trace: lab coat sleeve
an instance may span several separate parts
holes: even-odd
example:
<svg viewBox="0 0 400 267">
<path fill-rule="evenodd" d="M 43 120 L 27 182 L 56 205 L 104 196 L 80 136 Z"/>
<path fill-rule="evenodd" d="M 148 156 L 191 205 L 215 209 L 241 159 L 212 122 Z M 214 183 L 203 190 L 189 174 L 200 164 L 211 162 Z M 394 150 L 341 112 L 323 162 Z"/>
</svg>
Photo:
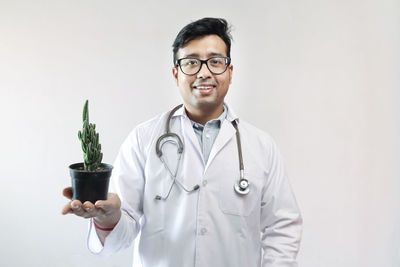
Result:
<svg viewBox="0 0 400 267">
<path fill-rule="evenodd" d="M 93 253 L 102 256 L 107 256 L 130 246 L 140 230 L 140 225 L 139 221 L 143 213 L 143 207 L 144 169 L 145 159 L 142 152 L 139 133 L 139 130 L 135 129 L 124 142 L 121 147 L 117 157 L 114 163 L 114 167 L 111 179 L 110 192 L 117 193 L 121 200 L 121 206 L 122 214 L 121 218 L 115 227 L 107 237 L 103 246 L 100 242 L 93 225 L 92 219 L 89 224 L 88 242 L 87 243 L 89 250 Z"/>
<path fill-rule="evenodd" d="M 269 169 L 267 182 L 263 190 L 261 205 L 261 231 L 262 253 L 262 267 L 298 267 L 296 259 L 300 244 L 302 229 L 302 219 L 285 170 L 283 160 L 279 151 L 273 142 L 267 156 L 269 163 Z"/>
</svg>

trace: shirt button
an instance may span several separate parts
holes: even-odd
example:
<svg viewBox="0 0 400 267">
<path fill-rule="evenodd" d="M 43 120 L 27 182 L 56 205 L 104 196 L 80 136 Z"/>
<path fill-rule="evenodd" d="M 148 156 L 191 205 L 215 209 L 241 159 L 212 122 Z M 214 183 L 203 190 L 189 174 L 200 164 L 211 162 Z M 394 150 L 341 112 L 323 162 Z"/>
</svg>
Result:
<svg viewBox="0 0 400 267">
<path fill-rule="evenodd" d="M 210 138 L 210 134 L 206 134 L 206 138 Z"/>
<path fill-rule="evenodd" d="M 206 181 L 208 180 L 205 180 L 202 182 L 203 186 L 206 186 L 208 182 Z"/>
<path fill-rule="evenodd" d="M 202 235 L 206 234 L 207 230 L 206 228 L 202 228 L 200 231 L 201 236 Z"/>
</svg>

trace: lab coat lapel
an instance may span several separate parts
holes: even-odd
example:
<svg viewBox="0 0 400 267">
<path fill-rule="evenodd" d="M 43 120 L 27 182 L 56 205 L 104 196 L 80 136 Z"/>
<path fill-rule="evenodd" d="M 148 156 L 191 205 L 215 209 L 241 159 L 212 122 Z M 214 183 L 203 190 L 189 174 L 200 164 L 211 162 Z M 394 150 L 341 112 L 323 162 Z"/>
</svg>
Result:
<svg viewBox="0 0 400 267">
<path fill-rule="evenodd" d="M 222 124 L 218 135 L 212 147 L 208 161 L 206 165 L 205 171 L 207 171 L 208 167 L 218 153 L 236 133 L 235 129 L 231 123 L 228 119 L 225 119 Z"/>
<path fill-rule="evenodd" d="M 196 151 L 197 152 L 197 156 L 201 159 L 201 163 L 202 161 L 204 165 L 205 164 L 203 159 L 202 152 L 200 145 L 192 126 L 190 120 L 186 117 L 181 117 L 181 123 L 183 131 L 184 136 L 185 136 L 184 140 L 185 140 L 189 139 L 191 144 Z M 185 146 L 189 145 L 190 144 L 185 144 Z"/>
<path fill-rule="evenodd" d="M 187 153 L 188 149 L 187 145 L 192 145 L 197 155 L 201 160 L 202 161 L 204 167 L 205 164 L 203 159 L 202 152 L 201 148 L 195 133 L 192 126 L 191 122 L 186 113 L 184 106 L 182 106 L 173 114 L 172 118 L 180 117 L 179 118 L 180 126 L 182 134 L 183 134 L 183 138 L 182 142 L 184 143 L 184 154 Z M 180 132 L 180 130 L 176 129 L 175 128 L 175 132 Z M 189 139 L 190 140 L 190 144 L 186 141 Z"/>
</svg>

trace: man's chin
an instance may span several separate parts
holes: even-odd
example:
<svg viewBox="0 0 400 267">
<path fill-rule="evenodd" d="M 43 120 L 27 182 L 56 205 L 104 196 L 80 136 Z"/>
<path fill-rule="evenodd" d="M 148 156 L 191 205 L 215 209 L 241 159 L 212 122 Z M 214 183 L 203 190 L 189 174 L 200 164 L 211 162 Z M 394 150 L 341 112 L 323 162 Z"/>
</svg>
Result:
<svg viewBox="0 0 400 267">
<path fill-rule="evenodd" d="M 207 101 L 204 99 L 200 100 L 202 101 L 197 101 L 195 105 L 193 106 L 197 109 L 207 111 L 209 110 L 213 110 L 219 107 L 220 104 L 215 101 Z"/>
</svg>

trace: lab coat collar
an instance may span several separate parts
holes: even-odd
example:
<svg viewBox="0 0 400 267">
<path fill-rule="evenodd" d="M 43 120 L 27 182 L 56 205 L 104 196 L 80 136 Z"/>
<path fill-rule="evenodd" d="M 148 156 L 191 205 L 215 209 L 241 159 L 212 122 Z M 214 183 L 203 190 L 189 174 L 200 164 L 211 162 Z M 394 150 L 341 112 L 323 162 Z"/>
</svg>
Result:
<svg viewBox="0 0 400 267">
<path fill-rule="evenodd" d="M 235 135 L 236 131 L 231 122 L 235 120 L 239 124 L 239 119 L 231 108 L 225 103 L 224 104 L 227 109 L 226 119 L 222 124 L 218 135 L 214 143 L 212 148 L 207 162 L 205 164 L 204 160 L 205 168 L 204 172 L 206 172 L 208 168 L 217 154 L 228 142 Z M 196 149 L 200 158 L 203 159 L 200 146 L 195 135 L 194 131 L 189 131 L 187 134 L 191 137 L 189 138 Z M 185 111 L 184 104 L 173 114 L 172 118 L 181 116 L 185 118 L 185 122 L 192 127 L 191 122 Z"/>
<path fill-rule="evenodd" d="M 229 106 L 225 103 L 224 103 L 227 108 L 227 110 L 228 110 L 226 119 L 231 122 L 234 121 L 235 121 L 239 122 L 239 118 L 238 117 L 232 108 L 228 107 Z"/>
<path fill-rule="evenodd" d="M 238 119 L 233 113 L 228 110 L 228 114 L 226 119 L 221 126 L 219 133 L 213 145 L 207 162 L 205 168 L 205 173 L 218 153 L 235 135 L 236 131 L 231 122 L 235 120 L 238 121 Z"/>
</svg>

